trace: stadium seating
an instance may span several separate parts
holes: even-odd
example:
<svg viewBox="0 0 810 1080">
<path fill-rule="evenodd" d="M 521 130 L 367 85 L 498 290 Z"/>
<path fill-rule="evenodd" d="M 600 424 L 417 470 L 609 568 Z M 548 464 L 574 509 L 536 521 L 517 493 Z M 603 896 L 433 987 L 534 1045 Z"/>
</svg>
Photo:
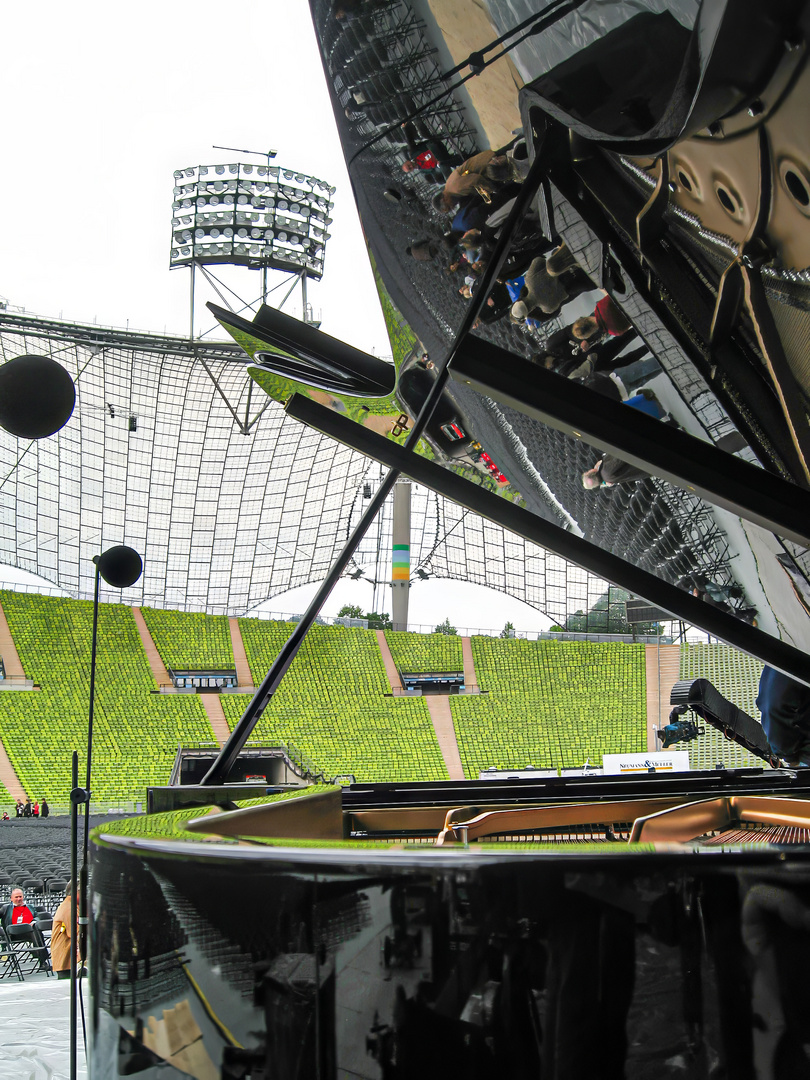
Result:
<svg viewBox="0 0 810 1080">
<path fill-rule="evenodd" d="M 638 752 L 646 749 L 646 704 L 644 647 L 630 644 L 512 640 L 474 636 L 472 648 L 479 687 L 488 694 L 455 696 L 450 699 L 461 759 L 467 778 L 474 778 L 489 767 L 516 769 L 531 764 L 538 768 L 577 768 L 587 762 L 600 767 L 604 752 Z"/>
<path fill-rule="evenodd" d="M 435 634 L 417 634 L 408 632 L 388 630 L 384 633 L 393 659 L 399 671 L 409 673 L 429 673 L 462 672 L 463 666 L 461 637 L 455 635 Z"/>
<path fill-rule="evenodd" d="M 391 692 L 374 631 L 339 626 L 329 627 L 315 625 L 306 637 L 297 656 L 285 677 L 282 689 L 289 692 L 293 689 L 302 694 L 315 696 L 328 703 L 333 701 L 333 688 L 346 680 L 347 672 L 351 672 L 352 687 L 364 696 Z M 240 618 L 239 623 L 247 658 L 255 685 L 259 685 L 283 645 L 294 629 L 293 623 Z"/>
<path fill-rule="evenodd" d="M 680 653 L 680 679 L 705 678 L 712 682 L 722 694 L 757 720 L 760 716 L 756 703 L 758 685 L 763 666 L 761 662 L 729 646 L 718 643 L 693 643 L 681 645 Z M 690 757 L 690 764 L 693 769 L 714 769 L 719 762 L 730 768 L 762 766 L 762 761 L 708 725 L 704 725 L 706 730 L 705 735 L 687 744 Z"/>
<path fill-rule="evenodd" d="M 250 739 L 255 743 L 276 739 L 293 743 L 329 777 L 350 773 L 363 782 L 447 778 L 447 773 L 425 702 L 419 698 L 392 698 L 375 634 L 368 630 L 314 626 Z M 254 681 L 261 681 L 294 625 L 241 619 L 240 628 Z M 221 704 L 232 728 L 244 709 L 245 698 L 223 695 Z"/>
<path fill-rule="evenodd" d="M 143 607 L 142 613 L 151 636 L 166 667 L 175 670 L 231 670 L 235 665 L 227 617 L 193 613 L 161 610 Z"/>
<path fill-rule="evenodd" d="M 92 622 L 92 603 L 3 591 L 0 597 L 26 675 L 42 688 L 36 692 L 6 691 L 0 694 L 0 734 L 20 780 L 31 797 L 46 798 L 53 805 L 66 803 L 70 788 L 71 753 L 80 750 L 80 771 L 85 768 Z M 100 606 L 93 755 L 93 794 L 95 807 L 127 800 L 143 800 L 147 785 L 166 783 L 178 743 L 212 743 L 215 739 L 206 715 L 196 695 L 158 695 L 130 607 L 104 604 Z"/>
<path fill-rule="evenodd" d="M 547 642 L 474 637 L 473 652 L 482 695 L 463 695 L 450 698 L 464 770 L 470 778 L 491 765 L 513 768 L 531 763 L 538 767 L 598 765 L 605 750 L 640 750 L 645 748 L 644 647 L 629 645 Z M 401 781 L 445 778 L 447 773 L 425 701 L 418 697 L 392 697 L 375 633 L 357 628 L 314 626 L 251 737 L 252 743 L 290 742 L 328 777 L 351 774 L 361 781 Z M 42 689 L 0 693 L 0 734 L 27 793 L 56 805 L 67 801 L 71 752 L 86 746 L 92 606 L 87 602 L 0 591 L 2 601 L 24 670 Z M 95 807 L 143 799 L 147 785 L 166 783 L 178 744 L 210 744 L 215 740 L 197 695 L 157 693 L 130 607 L 102 604 L 100 616 L 93 768 Z M 143 613 L 166 664 L 178 668 L 233 667 L 226 619 L 148 610 Z M 387 638 L 400 669 L 430 672 L 462 670 L 460 637 L 387 632 Z M 241 618 L 240 627 L 253 679 L 259 684 L 295 624 Z M 249 699 L 224 693 L 219 700 L 232 728 Z"/>
<path fill-rule="evenodd" d="M 0 851 L 0 902 L 9 899 L 11 889 L 15 886 L 20 886 L 28 897 L 48 897 L 47 901 L 33 899 L 28 902 L 50 906 L 53 897 L 63 898 L 70 876 L 69 830 L 61 829 L 42 837 L 32 836 L 28 830 L 19 838 L 11 828 L 7 833 L 0 833 L 2 844 Z"/>
</svg>

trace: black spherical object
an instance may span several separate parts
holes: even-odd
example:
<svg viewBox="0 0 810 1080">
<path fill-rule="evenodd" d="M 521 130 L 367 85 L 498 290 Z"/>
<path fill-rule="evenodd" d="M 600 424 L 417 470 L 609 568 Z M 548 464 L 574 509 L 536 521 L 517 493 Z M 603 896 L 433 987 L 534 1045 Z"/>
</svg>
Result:
<svg viewBox="0 0 810 1080">
<path fill-rule="evenodd" d="M 57 362 L 48 357 L 26 354 L 15 358 L 0 366 L 0 426 L 17 437 L 34 440 L 50 436 L 62 428 L 71 417 L 75 403 L 75 388 L 69 373 Z"/>
<path fill-rule="evenodd" d="M 94 561 L 98 567 L 99 572 L 104 581 L 115 588 L 126 588 L 134 584 L 141 575 L 143 567 L 140 555 L 133 549 L 122 545 L 109 548 L 99 556 L 94 557 Z"/>
</svg>

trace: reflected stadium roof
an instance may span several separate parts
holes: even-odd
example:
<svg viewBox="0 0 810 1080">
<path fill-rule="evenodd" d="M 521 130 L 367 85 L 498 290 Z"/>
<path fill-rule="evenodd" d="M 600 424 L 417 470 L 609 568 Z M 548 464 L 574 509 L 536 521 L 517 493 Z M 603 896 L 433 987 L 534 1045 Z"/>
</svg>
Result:
<svg viewBox="0 0 810 1080">
<path fill-rule="evenodd" d="M 281 406 L 267 400 L 246 373 L 247 355 L 235 345 L 211 343 L 0 313 L 0 361 L 26 353 L 51 355 L 77 380 L 77 406 L 69 423 L 54 437 L 31 444 L 0 431 L 0 561 L 40 576 L 74 595 L 91 595 L 94 581 L 93 555 L 117 543 L 131 544 L 144 558 L 144 575 L 127 593 L 126 602 L 238 615 L 296 586 L 322 580 L 362 511 L 364 485 L 379 474 L 379 465 L 286 416 Z M 411 567 L 421 566 L 432 575 L 482 584 L 522 599 L 558 620 L 598 599 L 606 583 L 433 493 L 414 488 Z M 390 520 L 370 534 L 355 559 L 361 566 L 384 533 L 386 554 L 390 552 Z M 122 595 L 101 583 L 101 599 L 114 602 Z M 238 424 L 207 370 L 211 372 L 240 419 Z"/>
</svg>

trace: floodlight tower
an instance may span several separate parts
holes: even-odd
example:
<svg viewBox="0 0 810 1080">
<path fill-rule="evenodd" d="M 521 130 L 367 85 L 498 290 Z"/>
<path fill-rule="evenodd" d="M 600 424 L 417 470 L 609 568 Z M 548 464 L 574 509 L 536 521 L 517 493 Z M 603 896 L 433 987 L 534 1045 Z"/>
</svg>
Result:
<svg viewBox="0 0 810 1080">
<path fill-rule="evenodd" d="M 299 171 L 271 164 L 275 151 L 262 153 L 267 164 L 236 163 L 192 166 L 175 171 L 170 267 L 190 267 L 190 339 L 194 337 L 195 269 L 218 264 L 243 266 L 261 272 L 261 300 L 266 304 L 268 268 L 294 276 L 280 307 L 300 282 L 304 319 L 308 322 L 307 280 L 321 280 L 335 187 Z"/>
</svg>

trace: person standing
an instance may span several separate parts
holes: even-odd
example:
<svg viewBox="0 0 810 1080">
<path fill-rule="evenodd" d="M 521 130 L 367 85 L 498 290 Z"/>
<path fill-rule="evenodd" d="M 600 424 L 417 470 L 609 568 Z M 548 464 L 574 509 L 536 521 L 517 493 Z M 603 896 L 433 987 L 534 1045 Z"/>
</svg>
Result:
<svg viewBox="0 0 810 1080">
<path fill-rule="evenodd" d="M 35 818 L 39 818 L 40 812 L 40 807 L 38 801 L 35 801 L 33 805 L 32 812 L 32 816 Z"/>
<path fill-rule="evenodd" d="M 72 880 L 68 886 L 66 897 L 59 906 L 53 917 L 51 940 L 51 958 L 52 968 L 59 979 L 70 978 L 70 956 L 71 944 L 78 941 L 78 927 L 74 927 L 71 932 L 71 901 L 73 890 Z M 78 893 L 77 895 L 77 914 L 78 912 Z M 77 964 L 79 959 L 77 955 Z"/>
<path fill-rule="evenodd" d="M 591 316 L 584 316 L 576 320 L 571 327 L 572 336 L 580 341 L 580 347 L 586 351 L 592 347 L 604 336 L 617 337 L 624 335 L 633 329 L 632 325 L 621 310 L 613 301 L 610 296 L 605 295 L 597 304 Z"/>
<path fill-rule="evenodd" d="M 762 726 L 774 753 L 792 765 L 806 766 L 810 761 L 810 687 L 766 666 L 761 675 L 756 703 L 760 711 Z"/>
<path fill-rule="evenodd" d="M 40 810 L 40 816 L 43 818 L 47 818 L 49 815 L 50 809 L 47 802 L 45 798 L 43 797 Z"/>
<path fill-rule="evenodd" d="M 27 799 L 22 812 L 22 816 L 28 818 L 32 817 L 32 807 L 30 799 Z"/>
</svg>

